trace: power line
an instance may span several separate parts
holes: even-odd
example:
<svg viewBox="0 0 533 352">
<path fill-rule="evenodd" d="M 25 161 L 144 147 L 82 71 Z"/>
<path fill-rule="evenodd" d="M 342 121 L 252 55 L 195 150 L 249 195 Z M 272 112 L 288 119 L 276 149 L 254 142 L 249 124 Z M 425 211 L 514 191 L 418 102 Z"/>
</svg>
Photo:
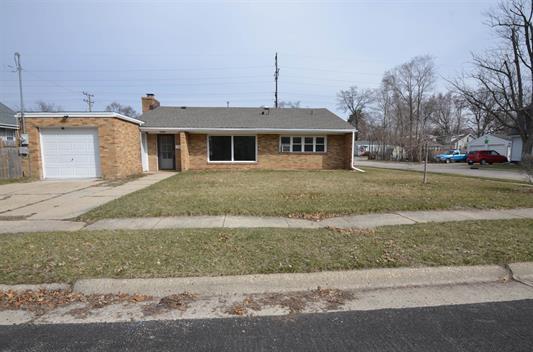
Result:
<svg viewBox="0 0 533 352">
<path fill-rule="evenodd" d="M 122 69 L 98 69 L 90 70 L 86 69 L 70 70 L 61 70 L 57 69 L 47 70 L 33 70 L 33 72 L 136 72 L 140 71 L 153 72 L 181 71 L 194 71 L 227 70 L 254 69 L 259 68 L 266 68 L 272 66 L 253 66 L 245 67 L 242 66 L 238 67 L 213 67 L 191 68 L 163 68 L 159 69 L 149 68 Z"/>
<path fill-rule="evenodd" d="M 75 91 L 69 88 L 59 84 L 56 82 L 51 80 L 45 79 L 37 75 L 32 71 L 25 70 L 25 72 L 39 79 L 34 81 L 42 81 L 50 83 L 50 85 L 51 85 L 64 89 L 64 90 L 73 93 L 78 94 L 81 92 L 79 91 Z"/>
</svg>

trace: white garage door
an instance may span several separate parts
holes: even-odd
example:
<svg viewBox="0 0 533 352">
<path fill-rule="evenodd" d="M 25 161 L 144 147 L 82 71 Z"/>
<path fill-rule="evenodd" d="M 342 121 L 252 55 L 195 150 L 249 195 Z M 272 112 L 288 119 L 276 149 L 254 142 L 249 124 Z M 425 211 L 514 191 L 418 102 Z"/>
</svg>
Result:
<svg viewBox="0 0 533 352">
<path fill-rule="evenodd" d="M 43 163 L 44 178 L 89 178 L 100 177 L 100 166 L 99 153 L 98 132 L 96 128 L 43 128 L 40 132 Z"/>
</svg>

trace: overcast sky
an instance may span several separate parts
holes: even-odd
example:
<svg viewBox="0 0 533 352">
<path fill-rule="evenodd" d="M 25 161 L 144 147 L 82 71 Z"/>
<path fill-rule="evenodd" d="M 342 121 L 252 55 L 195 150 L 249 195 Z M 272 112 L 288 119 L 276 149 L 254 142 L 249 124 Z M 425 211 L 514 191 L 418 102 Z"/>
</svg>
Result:
<svg viewBox="0 0 533 352">
<path fill-rule="evenodd" d="M 260 106 L 273 104 L 274 80 L 274 53 L 278 51 L 280 68 L 279 99 L 287 101 L 301 101 L 302 106 L 325 107 L 344 116 L 336 108 L 336 92 L 351 85 L 372 88 L 379 85 L 383 72 L 417 55 L 429 54 L 434 57 L 439 76 L 451 77 L 467 67 L 471 51 L 481 51 L 492 45 L 490 33 L 484 23 L 483 13 L 495 5 L 496 1 L 431 1 L 355 1 L 129 1 L 51 0 L 45 1 L 1 0 L 0 26 L 0 101 L 16 109 L 19 105 L 17 76 L 8 65 L 13 65 L 13 53 L 19 51 L 22 56 L 25 104 L 33 108 L 37 99 L 61 105 L 65 110 L 86 110 L 81 91 L 88 91 L 95 95 L 95 110 L 102 110 L 112 101 L 128 104 L 140 111 L 140 97 L 147 92 L 154 93 L 163 105 L 210 106 L 225 106 L 228 100 L 231 106 Z M 445 85 L 442 79 L 437 88 L 444 89 Z"/>
</svg>

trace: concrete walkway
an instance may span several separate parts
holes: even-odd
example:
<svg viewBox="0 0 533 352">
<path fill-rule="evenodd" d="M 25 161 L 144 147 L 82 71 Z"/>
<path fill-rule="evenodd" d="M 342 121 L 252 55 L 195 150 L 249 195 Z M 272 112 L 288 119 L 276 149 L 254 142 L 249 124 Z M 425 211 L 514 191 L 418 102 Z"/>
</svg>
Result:
<svg viewBox="0 0 533 352">
<path fill-rule="evenodd" d="M 444 164 L 432 163 L 428 165 L 428 172 L 450 174 L 475 177 L 497 179 L 527 182 L 528 178 L 524 172 L 520 170 L 511 170 L 491 169 L 488 167 L 479 168 L 479 164 L 476 169 L 472 169 L 467 163 L 458 163 Z M 424 164 L 422 163 L 406 162 L 391 162 L 379 161 L 357 160 L 355 162 L 355 166 L 359 168 L 369 167 L 391 169 L 415 171 L 423 172 Z"/>
<path fill-rule="evenodd" d="M 21 218 L 29 220 L 62 220 L 74 218 L 94 208 L 132 192 L 142 189 L 171 176 L 176 174 L 169 172 L 163 172 L 147 175 L 126 183 L 98 180 L 83 180 L 39 181 L 24 183 L 14 183 L 0 186 L 0 218 Z"/>
<path fill-rule="evenodd" d="M 320 221 L 316 221 L 279 217 L 217 216 L 190 216 L 139 218 L 104 219 L 88 225 L 82 222 L 45 220 L 0 221 L 0 233 L 14 233 L 64 231 L 93 230 L 136 230 L 198 228 L 294 228 L 311 229 L 331 227 L 340 228 L 357 228 L 362 229 L 390 225 L 406 225 L 420 223 L 477 220 L 522 219 L 533 219 L 533 208 L 516 208 L 514 209 L 488 210 L 455 210 L 433 211 L 412 211 L 346 216 L 331 218 Z"/>
</svg>

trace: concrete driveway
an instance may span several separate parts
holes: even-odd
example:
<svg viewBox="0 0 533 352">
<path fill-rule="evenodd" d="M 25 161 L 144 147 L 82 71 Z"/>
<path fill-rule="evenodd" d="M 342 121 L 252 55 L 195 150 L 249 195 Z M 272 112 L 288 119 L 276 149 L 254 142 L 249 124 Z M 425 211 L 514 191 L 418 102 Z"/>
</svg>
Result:
<svg viewBox="0 0 533 352">
<path fill-rule="evenodd" d="M 72 180 L 50 181 L 38 181 L 26 183 L 14 183 L 0 186 L 0 220 L 17 219 L 42 220 L 61 220 L 74 218 L 94 208 L 127 194 L 149 186 L 175 174 L 169 172 L 148 175 L 125 183 L 117 182 L 108 182 L 100 180 Z"/>
<path fill-rule="evenodd" d="M 467 176 L 471 176 L 485 178 L 489 178 L 527 182 L 527 177 L 523 171 L 515 170 L 506 170 L 482 168 L 472 169 L 467 163 L 454 163 L 448 164 L 430 163 L 428 166 L 428 172 L 437 173 L 443 173 Z M 356 159 L 354 163 L 356 167 L 369 167 L 404 170 L 417 171 L 423 171 L 424 167 L 424 163 L 402 162 L 393 162 L 379 161 L 359 160 Z"/>
</svg>

